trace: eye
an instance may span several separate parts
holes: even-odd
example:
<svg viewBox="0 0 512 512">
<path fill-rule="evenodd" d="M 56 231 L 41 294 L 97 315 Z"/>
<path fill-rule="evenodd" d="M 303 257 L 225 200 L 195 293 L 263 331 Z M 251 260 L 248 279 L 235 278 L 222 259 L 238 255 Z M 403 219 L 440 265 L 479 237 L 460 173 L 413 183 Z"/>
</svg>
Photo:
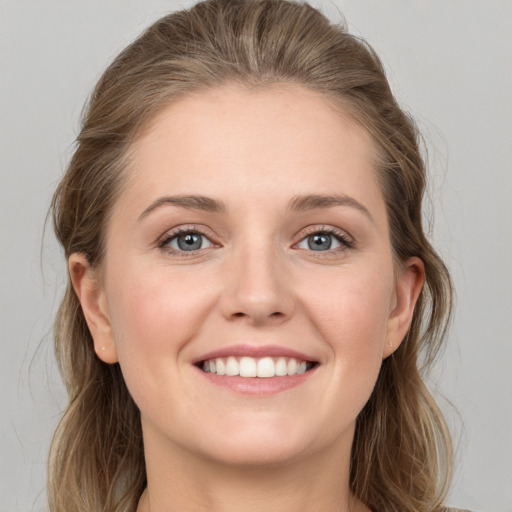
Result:
<svg viewBox="0 0 512 512">
<path fill-rule="evenodd" d="M 330 230 L 322 230 L 314 232 L 302 239 L 297 246 L 300 249 L 304 249 L 317 252 L 333 250 L 344 248 L 350 248 L 353 244 L 346 234 L 340 231 L 328 229 Z"/>
<path fill-rule="evenodd" d="M 180 230 L 179 232 L 171 234 L 161 242 L 160 247 L 165 250 L 172 250 L 169 252 L 192 252 L 215 246 L 205 235 L 199 232 L 191 230 Z"/>
</svg>

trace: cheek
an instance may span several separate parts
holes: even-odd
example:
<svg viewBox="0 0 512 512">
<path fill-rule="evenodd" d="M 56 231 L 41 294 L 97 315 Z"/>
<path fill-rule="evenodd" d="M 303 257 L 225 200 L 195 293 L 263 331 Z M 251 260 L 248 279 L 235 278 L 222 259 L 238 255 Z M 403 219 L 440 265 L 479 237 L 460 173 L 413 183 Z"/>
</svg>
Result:
<svg viewBox="0 0 512 512">
<path fill-rule="evenodd" d="M 310 316 L 315 319 L 315 328 L 329 346 L 334 364 L 333 380 L 343 383 L 343 389 L 333 387 L 331 392 L 340 394 L 337 399 L 345 400 L 349 399 L 356 415 L 369 398 L 381 367 L 383 350 L 386 342 L 388 321 L 392 303 L 394 286 L 392 266 L 390 265 L 386 271 L 379 270 L 387 266 L 376 266 L 370 272 L 367 266 L 364 272 L 355 267 L 351 269 L 347 268 L 335 276 L 332 275 L 322 281 L 317 280 L 317 284 L 323 284 L 324 293 L 317 292 L 314 298 L 309 304 L 312 312 Z"/>
<path fill-rule="evenodd" d="M 109 292 L 109 311 L 120 364 L 129 387 L 138 386 L 144 381 L 143 387 L 159 384 L 162 378 L 168 379 L 168 372 L 180 358 L 182 348 L 195 337 L 211 304 L 215 303 L 208 288 L 204 287 L 204 276 L 170 271 L 163 267 L 146 268 L 134 265 L 131 271 L 121 275 L 111 272 Z"/>
<path fill-rule="evenodd" d="M 198 402 L 192 390 L 183 385 L 186 376 L 181 362 L 185 359 L 186 348 L 197 335 L 210 308 L 215 302 L 210 289 L 204 287 L 205 276 L 200 273 L 186 273 L 161 266 L 134 265 L 130 272 L 126 272 L 123 276 L 118 272 L 111 272 L 110 302 L 112 323 L 119 362 L 128 389 L 143 417 L 156 419 L 162 425 L 173 425 L 176 417 L 187 417 L 186 407 Z"/>
<path fill-rule="evenodd" d="M 377 267 L 370 270 L 366 269 L 362 270 L 355 266 L 326 276 L 322 281 L 316 280 L 314 288 L 317 292 L 310 298 L 309 303 L 317 310 L 317 328 L 323 331 L 332 344 L 338 349 L 344 351 L 371 350 L 381 345 L 386 336 L 387 326 L 393 294 L 393 275 L 392 270 L 382 271 Z"/>
</svg>

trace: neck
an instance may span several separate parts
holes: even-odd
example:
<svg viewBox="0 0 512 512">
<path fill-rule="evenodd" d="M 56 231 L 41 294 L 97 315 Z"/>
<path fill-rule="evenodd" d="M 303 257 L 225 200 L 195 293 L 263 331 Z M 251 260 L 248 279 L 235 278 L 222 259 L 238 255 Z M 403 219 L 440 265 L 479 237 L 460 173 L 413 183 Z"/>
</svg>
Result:
<svg viewBox="0 0 512 512">
<path fill-rule="evenodd" d="M 367 508 L 353 497 L 349 488 L 350 443 L 346 443 L 334 450 L 332 446 L 323 453 L 318 453 L 292 462 L 267 464 L 255 466 L 226 464 L 198 456 L 175 446 L 163 451 L 161 444 L 145 437 L 145 444 L 148 485 L 141 498 L 137 512 L 240 512 L 260 512 L 264 510 L 276 510 L 283 512 L 368 512 Z"/>
</svg>

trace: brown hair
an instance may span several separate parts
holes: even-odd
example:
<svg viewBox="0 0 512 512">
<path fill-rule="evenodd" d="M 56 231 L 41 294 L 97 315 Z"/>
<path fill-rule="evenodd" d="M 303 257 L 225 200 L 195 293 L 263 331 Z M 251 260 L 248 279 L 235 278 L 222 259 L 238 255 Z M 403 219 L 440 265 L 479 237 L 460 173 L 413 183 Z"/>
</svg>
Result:
<svg viewBox="0 0 512 512">
<path fill-rule="evenodd" d="M 425 167 L 418 145 L 418 132 L 412 119 L 397 106 L 380 61 L 369 44 L 348 33 L 344 25 L 334 25 L 309 5 L 283 0 L 207 0 L 192 8 L 161 18 L 120 54 L 102 76 L 87 105 L 75 152 L 65 175 L 57 188 L 51 205 L 55 231 L 67 257 L 73 253 L 85 253 L 91 266 L 100 268 L 104 251 L 104 233 L 110 211 L 122 186 L 123 171 L 130 145 L 161 108 L 183 95 L 232 82 L 258 87 L 278 82 L 294 83 L 321 93 L 334 100 L 370 133 L 378 149 L 377 173 L 386 202 L 393 250 L 398 263 L 416 255 L 424 262 L 426 278 L 407 337 L 395 353 L 383 362 L 374 392 L 358 418 L 352 454 L 350 482 L 353 493 L 373 510 L 430 512 L 440 510 L 451 477 L 451 441 L 441 413 L 422 381 L 422 372 L 430 366 L 444 338 L 451 310 L 452 287 L 448 271 L 426 238 L 422 225 L 422 199 L 425 187 Z M 139 412 L 126 387 L 118 364 L 106 365 L 94 354 L 93 343 L 76 295 L 69 283 L 55 322 L 56 355 L 69 395 L 69 404 L 54 436 L 49 463 L 49 500 L 51 512 L 134 511 L 146 481 Z"/>
</svg>

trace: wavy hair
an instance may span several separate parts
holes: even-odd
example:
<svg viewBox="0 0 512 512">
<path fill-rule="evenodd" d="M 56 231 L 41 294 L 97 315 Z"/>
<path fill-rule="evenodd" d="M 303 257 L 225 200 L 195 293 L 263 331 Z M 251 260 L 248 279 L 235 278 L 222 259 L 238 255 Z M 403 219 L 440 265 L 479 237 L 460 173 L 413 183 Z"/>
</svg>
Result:
<svg viewBox="0 0 512 512">
<path fill-rule="evenodd" d="M 122 188 L 126 159 L 132 142 L 163 107 L 185 95 L 231 83 L 262 87 L 276 83 L 292 83 L 324 94 L 370 133 L 378 151 L 376 172 L 386 203 L 392 246 L 397 263 L 417 255 L 425 264 L 425 280 L 407 336 L 395 353 L 384 361 L 373 394 L 358 417 L 351 459 L 350 485 L 354 494 L 373 510 L 391 512 L 440 512 L 451 475 L 452 446 L 443 416 L 423 382 L 423 374 L 433 362 L 445 336 L 452 304 L 452 286 L 447 268 L 428 241 L 422 225 L 422 201 L 426 184 L 426 171 L 419 145 L 419 134 L 413 119 L 397 105 L 377 54 L 365 41 L 348 33 L 345 25 L 332 23 L 308 4 L 284 0 L 206 0 L 189 9 L 165 16 L 152 25 L 113 61 L 97 84 L 86 106 L 73 157 L 53 197 L 51 208 L 55 232 L 65 254 L 84 253 L 93 268 L 100 268 L 105 250 L 105 231 L 111 209 Z M 126 387 L 118 364 L 106 365 L 94 354 L 93 341 L 70 281 L 55 321 L 55 347 L 57 359 L 70 400 L 54 436 L 49 459 L 49 503 L 51 512 L 133 512 L 146 483 L 145 465 L 139 412 Z"/>
</svg>

